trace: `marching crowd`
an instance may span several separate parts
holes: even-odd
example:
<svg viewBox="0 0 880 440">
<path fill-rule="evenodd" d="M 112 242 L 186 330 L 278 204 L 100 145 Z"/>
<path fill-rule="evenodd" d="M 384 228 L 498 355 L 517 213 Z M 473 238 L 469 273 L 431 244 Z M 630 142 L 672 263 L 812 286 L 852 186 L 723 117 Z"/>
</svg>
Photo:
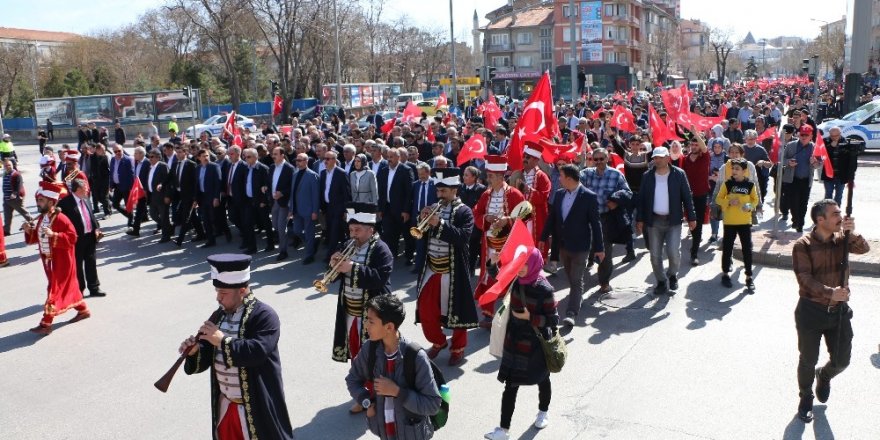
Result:
<svg viewBox="0 0 880 440">
<path fill-rule="evenodd" d="M 485 438 L 507 439 L 519 385 L 539 385 L 540 403 L 534 426 L 547 427 L 551 396 L 550 361 L 543 348 L 554 340 L 558 325 L 575 326 L 591 267 L 595 266 L 599 293 L 613 292 L 614 258 L 633 261 L 643 235 L 655 279 L 654 295 L 674 295 L 677 290 L 683 233 L 690 237 L 688 263 L 695 266 L 706 260 L 703 230 L 709 224 L 709 243 L 718 242 L 722 253 L 719 282 L 730 289 L 734 241 L 740 239 L 747 292 L 754 293 L 751 232 L 767 208 L 767 192 L 773 192 L 784 223 L 802 233 L 809 213 L 814 227 L 810 239 L 820 241 L 854 225 L 839 216 L 843 186 L 854 179 L 858 150 L 835 129 L 819 134 L 809 104 L 839 94 L 835 84 L 824 84 L 815 98 L 803 83 L 782 81 L 744 84 L 726 89 L 656 91 L 653 95 L 619 94 L 602 100 L 590 96 L 572 104 L 558 103 L 543 122 L 554 136 L 521 137 L 527 105 L 476 101 L 462 112 L 384 121 L 372 109 L 365 128 L 350 118 L 292 120 L 289 132 L 264 123 L 260 130 L 184 139 L 173 124 L 164 143 L 155 127 L 130 143 L 118 125 L 113 140 L 84 126 L 78 146 L 42 147 L 37 220 L 23 208 L 24 187 L 13 156 L 3 156 L 4 235 L 10 235 L 14 211 L 23 215 L 28 242 L 38 244 L 52 289 L 66 300 L 49 304 L 35 332 L 48 335 L 53 317 L 74 307 L 77 321 L 91 316 L 81 295 L 103 296 L 95 265 L 95 244 L 102 236 L 96 213 L 126 216 L 129 236 L 141 236 L 144 223 L 152 220 L 158 247 L 200 242 L 202 247 L 216 247 L 220 238 L 239 246 L 240 254 L 274 253 L 279 262 L 296 250 L 305 266 L 319 259 L 330 267 L 317 287 L 340 281 L 332 359 L 353 364 L 346 381 L 354 402 L 352 413 L 366 412 L 372 431 L 381 438 L 429 438 L 441 426 L 435 416 L 449 406 L 431 362 L 448 348 L 448 365 L 457 366 L 465 359 L 469 330 L 480 326 L 495 333 L 503 309 L 507 311 L 497 353 L 502 357 L 498 379 L 504 383 L 500 425 Z M 214 414 L 214 428 L 221 438 L 291 437 L 283 400 L 277 354 L 277 315 L 248 291 L 249 256 L 212 258 L 214 284 L 224 313 L 204 325 L 201 335 L 184 341 L 188 374 L 211 369 L 214 395 L 222 402 Z M 397 260 L 418 275 L 416 319 L 431 346 L 422 353 L 396 331 L 405 317 L 402 304 L 392 294 L 390 277 Z M 827 398 L 829 380 L 846 366 L 842 359 L 813 373 L 801 347 L 799 414 L 807 421 L 815 375 L 819 400 Z M 795 268 L 808 307 L 843 309 L 848 294 L 838 282 L 825 291 L 809 281 L 810 269 Z M 272 368 L 242 375 L 252 353 L 247 343 L 269 348 Z M 570 287 L 564 316 L 558 316 L 550 282 L 560 269 Z M 815 172 L 825 187 L 826 201 L 807 208 Z M 851 252 L 867 252 L 865 241 L 858 234 Z M 71 226 L 56 225 L 56 205 Z M 506 251 L 518 245 L 527 246 L 524 257 Z M 77 272 L 72 283 L 52 271 Z M 55 256 L 72 247 L 72 262 Z M 251 311 L 263 317 L 245 329 Z"/>
</svg>

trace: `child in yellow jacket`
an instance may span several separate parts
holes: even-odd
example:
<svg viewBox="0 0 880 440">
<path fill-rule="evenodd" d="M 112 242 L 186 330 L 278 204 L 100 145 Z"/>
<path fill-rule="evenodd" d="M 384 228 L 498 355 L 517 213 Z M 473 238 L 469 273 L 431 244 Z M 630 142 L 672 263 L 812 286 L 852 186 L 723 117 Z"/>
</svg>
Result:
<svg viewBox="0 0 880 440">
<path fill-rule="evenodd" d="M 748 293 L 754 293 L 754 284 L 752 278 L 752 244 L 751 235 L 752 213 L 758 204 L 757 186 L 747 178 L 748 161 L 742 158 L 730 159 L 732 177 L 722 184 L 715 201 L 721 208 L 723 212 L 722 276 L 721 283 L 726 287 L 732 287 L 732 283 L 729 273 L 731 268 L 733 246 L 737 236 L 739 236 L 743 254 L 746 278 L 746 285 Z"/>
</svg>

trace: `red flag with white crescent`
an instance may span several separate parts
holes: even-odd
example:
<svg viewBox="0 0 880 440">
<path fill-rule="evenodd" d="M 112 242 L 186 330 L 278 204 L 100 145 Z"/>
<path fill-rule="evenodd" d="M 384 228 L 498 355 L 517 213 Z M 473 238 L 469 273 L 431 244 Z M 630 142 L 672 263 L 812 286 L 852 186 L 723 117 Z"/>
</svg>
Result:
<svg viewBox="0 0 880 440">
<path fill-rule="evenodd" d="M 272 113 L 273 117 L 278 115 L 282 113 L 283 107 L 283 100 L 280 95 L 276 94 L 273 101 L 273 108 Z"/>
<path fill-rule="evenodd" d="M 435 109 L 438 109 L 444 106 L 448 106 L 448 100 L 445 91 L 444 91 L 440 93 L 438 100 L 435 106 Z"/>
<path fill-rule="evenodd" d="M 507 240 L 499 255 L 499 271 L 495 278 L 496 282 L 480 297 L 479 302 L 480 306 L 493 303 L 501 295 L 514 280 L 518 272 L 527 261 L 535 245 L 532 235 L 529 231 L 523 220 L 517 219 L 514 224 Z"/>
<path fill-rule="evenodd" d="M 457 157 L 457 164 L 459 167 L 463 164 L 474 159 L 483 159 L 487 153 L 487 147 L 485 139 L 482 135 L 475 134 L 466 141 L 459 153 Z"/>
<path fill-rule="evenodd" d="M 142 198 L 146 198 L 146 193 L 142 185 L 138 176 L 135 176 L 132 187 L 126 200 L 125 209 L 129 214 L 132 213 L 138 202 Z"/>
<path fill-rule="evenodd" d="M 414 120 L 417 121 L 421 118 L 421 109 L 411 100 L 409 100 L 404 110 L 402 118 L 403 122 L 407 124 Z"/>
<path fill-rule="evenodd" d="M 510 145 L 505 154 L 508 160 L 508 168 L 512 171 L 521 170 L 523 166 L 523 151 L 526 140 L 538 140 L 542 138 L 552 138 L 560 136 L 558 122 L 554 115 L 552 93 L 549 72 L 545 72 L 526 102 L 513 133 Z"/>
</svg>

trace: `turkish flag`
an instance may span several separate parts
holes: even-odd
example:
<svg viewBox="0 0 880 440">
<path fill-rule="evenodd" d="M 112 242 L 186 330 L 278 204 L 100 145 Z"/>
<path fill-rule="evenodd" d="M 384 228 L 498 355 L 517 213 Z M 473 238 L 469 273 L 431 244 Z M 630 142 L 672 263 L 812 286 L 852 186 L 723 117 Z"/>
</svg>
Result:
<svg viewBox="0 0 880 440">
<path fill-rule="evenodd" d="M 409 123 L 414 120 L 418 121 L 421 117 L 422 110 L 417 107 L 412 100 L 409 100 L 404 110 L 402 119 L 404 123 Z"/>
<path fill-rule="evenodd" d="M 432 143 L 436 142 L 436 138 L 433 130 L 430 126 L 426 128 L 426 140 Z"/>
<path fill-rule="evenodd" d="M 487 153 L 487 147 L 485 138 L 481 135 L 475 134 L 466 141 L 459 153 L 457 157 L 457 164 L 459 167 L 463 164 L 473 159 L 483 159 Z"/>
<path fill-rule="evenodd" d="M 816 143 L 813 152 L 813 156 L 823 160 L 823 164 L 825 173 L 829 178 L 834 178 L 834 170 L 823 139 L 822 136 L 817 136 Z"/>
<path fill-rule="evenodd" d="M 630 110 L 620 105 L 616 105 L 613 109 L 613 115 L 609 126 L 618 128 L 619 130 L 632 133 L 638 131 L 634 123 L 634 116 Z"/>
<path fill-rule="evenodd" d="M 545 138 L 540 140 L 538 143 L 542 149 L 542 158 L 546 163 L 551 164 L 555 163 L 560 158 L 565 158 L 566 160 L 570 160 L 577 156 L 582 151 L 582 146 L 579 141 L 575 140 L 568 144 L 556 144 Z"/>
<path fill-rule="evenodd" d="M 146 193 L 141 184 L 139 177 L 135 176 L 132 187 L 127 198 L 125 206 L 125 210 L 130 214 L 132 213 L 138 202 L 142 198 L 146 198 Z"/>
<path fill-rule="evenodd" d="M 720 85 L 716 83 L 713 87 L 713 91 L 714 93 L 718 93 L 721 92 L 721 87 Z"/>
<path fill-rule="evenodd" d="M 283 100 L 280 95 L 276 94 L 273 101 L 273 106 L 272 115 L 273 117 L 278 115 L 282 113 L 283 107 Z"/>
<path fill-rule="evenodd" d="M 387 135 L 387 134 L 391 132 L 391 131 L 395 125 L 397 120 L 397 118 L 393 118 L 382 125 L 380 129 L 382 133 Z"/>
<path fill-rule="evenodd" d="M 507 240 L 499 255 L 499 271 L 495 278 L 496 282 L 480 297 L 479 302 L 481 306 L 494 303 L 495 300 L 503 295 L 502 294 L 514 280 L 522 266 L 526 264 L 531 253 L 535 246 L 532 236 L 522 219 L 517 219 L 514 224 Z"/>
<path fill-rule="evenodd" d="M 776 131 L 775 129 L 771 127 L 772 128 L 768 128 L 762 133 L 757 137 L 757 142 L 761 142 L 765 139 L 776 136 Z"/>
<path fill-rule="evenodd" d="M 496 126 L 498 121 L 503 115 L 503 113 L 498 105 L 493 93 L 490 92 L 488 100 L 486 101 L 477 108 L 478 113 L 483 117 L 485 127 L 489 130 L 494 132 Z"/>
<path fill-rule="evenodd" d="M 438 100 L 435 106 L 435 109 L 438 109 L 443 106 L 448 106 L 448 101 L 446 93 L 445 92 L 441 92 Z"/>
<path fill-rule="evenodd" d="M 228 138 L 234 138 L 238 131 L 238 128 L 235 122 L 236 120 L 236 115 L 234 110 L 227 115 L 227 119 L 224 126 L 224 131 Z"/>
<path fill-rule="evenodd" d="M 672 89 L 661 92 L 661 98 L 669 117 L 673 120 L 679 122 L 679 113 L 690 113 L 689 98 L 689 93 L 682 93 L 682 89 Z"/>
<path fill-rule="evenodd" d="M 632 88 L 628 93 L 626 98 L 628 102 L 631 102 L 634 96 L 634 91 Z"/>
<path fill-rule="evenodd" d="M 542 138 L 553 138 L 560 135 L 558 124 L 553 111 L 553 100 L 549 72 L 545 72 L 526 102 L 515 129 L 508 149 L 505 154 L 508 160 L 508 168 L 512 171 L 521 170 L 523 166 L 523 152 L 525 141 L 530 140 L 536 141 Z"/>
<path fill-rule="evenodd" d="M 668 140 L 680 140 L 668 127 L 663 121 L 652 105 L 649 104 L 648 113 L 649 111 L 649 125 L 652 137 L 652 144 L 656 147 L 660 146 Z"/>
<path fill-rule="evenodd" d="M 689 118 L 693 124 L 698 130 L 705 131 L 710 130 L 714 125 L 719 124 L 725 118 L 721 117 L 702 117 L 697 115 L 691 114 Z"/>
</svg>

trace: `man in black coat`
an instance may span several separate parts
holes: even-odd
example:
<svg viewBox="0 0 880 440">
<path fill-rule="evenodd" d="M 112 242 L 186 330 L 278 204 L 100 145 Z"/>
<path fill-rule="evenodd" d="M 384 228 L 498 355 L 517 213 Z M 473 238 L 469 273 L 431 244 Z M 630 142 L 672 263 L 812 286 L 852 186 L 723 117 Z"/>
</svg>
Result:
<svg viewBox="0 0 880 440">
<path fill-rule="evenodd" d="M 173 229 L 169 219 L 169 206 L 166 202 L 166 190 L 167 184 L 170 174 L 168 165 L 161 160 L 161 152 L 157 149 L 153 149 L 149 154 L 150 167 L 147 177 L 144 181 L 144 186 L 147 193 L 147 202 L 149 206 L 150 217 L 156 222 L 157 227 L 157 231 L 161 231 L 162 235 L 160 241 L 162 243 L 170 241 Z"/>
<path fill-rule="evenodd" d="M 77 278 L 80 290 L 84 291 L 87 286 L 91 296 L 106 296 L 105 292 L 101 290 L 96 267 L 96 244 L 102 235 L 99 224 L 87 199 L 87 182 L 82 179 L 74 179 L 70 183 L 71 194 L 61 199 L 58 204 L 59 209 L 69 218 L 77 233 L 77 239 L 75 247 Z"/>
<path fill-rule="evenodd" d="M 181 229 L 176 242 L 176 246 L 181 246 L 188 230 L 191 226 L 196 232 L 195 242 L 204 239 L 204 232 L 194 208 L 197 195 L 196 164 L 187 158 L 186 149 L 181 145 L 175 145 L 176 162 L 171 171 L 171 176 L 169 180 L 169 190 L 170 202 L 174 203 L 177 207 L 175 211 L 174 225 L 180 225 Z"/>
<path fill-rule="evenodd" d="M 106 147 L 101 144 L 94 145 L 95 152 L 90 157 L 91 162 L 89 168 L 88 175 L 94 209 L 102 208 L 106 218 L 111 214 L 109 196 L 108 198 L 110 173 L 109 160 L 106 154 Z"/>
<path fill-rule="evenodd" d="M 135 149 L 134 156 L 134 178 L 138 179 L 145 192 L 148 191 L 147 186 L 147 182 L 151 166 L 150 162 L 146 158 L 145 148 L 140 146 Z M 140 228 L 142 222 L 147 219 L 148 202 L 148 198 L 145 197 L 138 200 L 133 214 L 129 219 L 130 230 L 125 232 L 129 235 L 139 236 Z"/>
<path fill-rule="evenodd" d="M 486 186 L 481 184 L 478 180 L 480 172 L 476 167 L 470 166 L 463 170 L 462 176 L 463 184 L 459 190 L 459 195 L 462 202 L 467 206 L 473 210 L 478 202 L 481 196 L 486 191 Z M 469 273 L 473 275 L 480 254 L 481 240 L 481 230 L 474 226 L 469 242 Z"/>
<path fill-rule="evenodd" d="M 126 142 L 126 137 L 125 132 L 120 123 L 116 122 L 115 124 L 114 137 L 115 142 L 123 147 Z"/>
<path fill-rule="evenodd" d="M 581 185 L 579 170 L 575 165 L 568 164 L 559 168 L 561 188 L 557 190 L 541 235 L 541 241 L 545 243 L 552 237 L 553 242 L 560 242 L 560 257 L 570 285 L 566 315 L 563 323 L 572 327 L 580 310 L 583 297 L 587 260 L 591 252 L 601 262 L 605 257 L 600 214 L 598 210 L 598 201 L 596 193 Z"/>
<path fill-rule="evenodd" d="M 196 171 L 197 193 L 197 200 L 199 212 L 205 233 L 206 241 L 201 247 L 205 248 L 216 246 L 216 237 L 214 233 L 216 209 L 220 204 L 220 184 L 221 176 L 220 167 L 215 163 L 210 162 L 207 149 L 201 149 L 197 154 L 197 159 L 200 164 Z"/>
<path fill-rule="evenodd" d="M 325 237 L 328 250 L 325 262 L 329 262 L 331 256 L 345 237 L 346 213 L 345 205 L 351 200 L 350 181 L 344 171 L 337 166 L 337 153 L 333 151 L 328 151 L 323 154 L 326 167 L 320 174 L 319 179 L 320 209 L 324 213 L 325 221 Z"/>
<path fill-rule="evenodd" d="M 412 183 L 415 177 L 410 168 L 401 162 L 400 152 L 393 148 L 388 151 L 388 166 L 381 168 L 377 177 L 379 197 L 378 212 L 382 224 L 381 231 L 382 240 L 388 245 L 395 259 L 398 255 L 400 237 L 402 233 L 407 233 L 406 228 L 411 218 L 408 209 L 412 196 Z M 409 264 L 413 255 L 407 255 L 406 259 Z"/>
<path fill-rule="evenodd" d="M 274 239 L 270 218 L 270 206 L 268 202 L 268 167 L 258 161 L 258 154 L 255 149 L 249 148 L 242 153 L 246 167 L 245 172 L 243 196 L 244 194 L 243 208 L 241 212 L 243 240 L 243 246 L 248 254 L 255 254 L 257 250 L 255 226 L 265 231 L 267 244 L 266 251 L 270 251 L 274 248 L 272 244 Z"/>
<path fill-rule="evenodd" d="M 269 167 L 267 185 L 270 189 L 267 193 L 271 208 L 272 227 L 276 231 L 279 253 L 276 260 L 281 261 L 288 257 L 287 250 L 288 246 L 287 229 L 292 182 L 294 167 L 286 161 L 286 154 L 280 145 L 273 150 L 272 155 L 274 161 L 273 166 Z"/>
<path fill-rule="evenodd" d="M 231 146 L 227 153 L 227 165 L 223 171 L 221 198 L 225 199 L 229 220 L 234 225 L 241 230 L 242 228 L 242 212 L 245 207 L 246 198 L 245 189 L 245 182 L 248 172 L 248 166 L 246 162 L 241 159 L 241 148 L 237 146 Z"/>
</svg>

